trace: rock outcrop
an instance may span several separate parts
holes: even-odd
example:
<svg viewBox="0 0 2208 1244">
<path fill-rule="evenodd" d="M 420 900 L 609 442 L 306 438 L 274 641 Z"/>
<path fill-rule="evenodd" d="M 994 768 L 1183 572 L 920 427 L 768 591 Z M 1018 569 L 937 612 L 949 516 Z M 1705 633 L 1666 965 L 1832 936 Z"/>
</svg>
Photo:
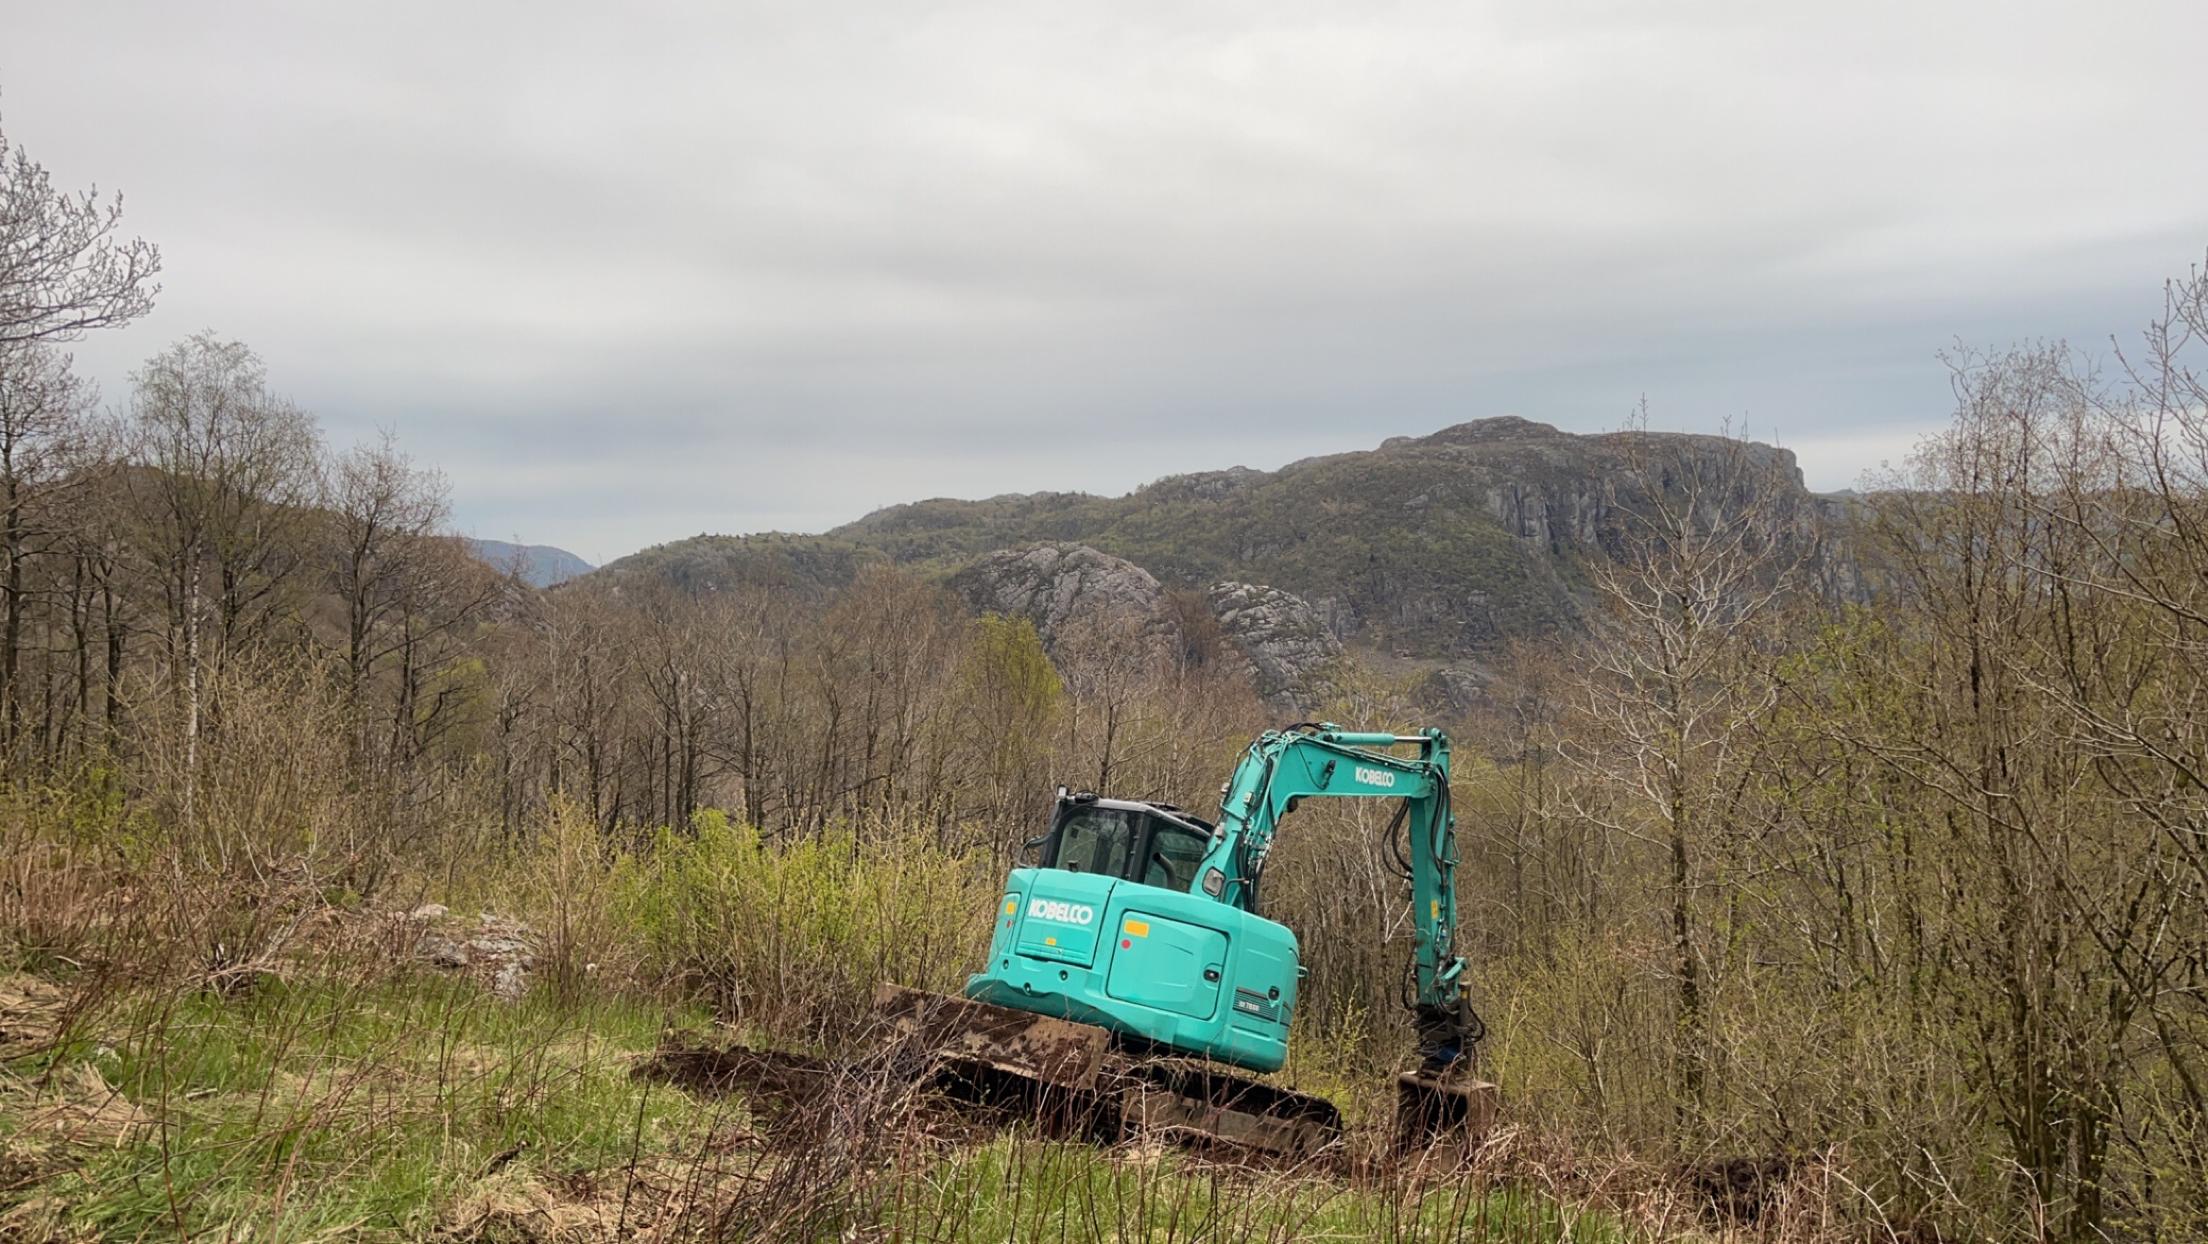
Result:
<svg viewBox="0 0 2208 1244">
<path fill-rule="evenodd" d="M 1489 696 L 1489 679 L 1479 671 L 1460 667 L 1443 667 L 1432 671 L 1420 681 L 1412 694 L 1418 703 L 1429 711 L 1451 717 L 1460 717 L 1487 703 Z"/>
<path fill-rule="evenodd" d="M 1080 543 L 1041 543 L 1006 549 L 985 555 L 953 577 L 950 585 L 975 610 L 1027 618 L 1035 627 L 1047 650 L 1069 633 L 1083 627 L 1126 628 L 1163 643 L 1172 640 L 1177 631 L 1165 606 L 1164 590 L 1153 575 L 1133 563 Z"/>
<path fill-rule="evenodd" d="M 1343 655 L 1343 646 L 1311 604 L 1292 593 L 1271 586 L 1222 581 L 1211 586 L 1206 597 L 1227 638 L 1249 666 L 1252 685 L 1270 707 L 1298 715 L 1316 710 L 1332 694 L 1334 674 Z"/>
</svg>

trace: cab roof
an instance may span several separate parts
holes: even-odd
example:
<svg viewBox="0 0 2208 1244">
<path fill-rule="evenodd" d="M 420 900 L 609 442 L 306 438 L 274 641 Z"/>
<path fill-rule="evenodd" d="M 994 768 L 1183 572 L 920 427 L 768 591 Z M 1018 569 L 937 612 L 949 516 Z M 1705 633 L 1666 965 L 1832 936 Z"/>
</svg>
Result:
<svg viewBox="0 0 2208 1244">
<path fill-rule="evenodd" d="M 1113 799 L 1099 796 L 1072 796 L 1067 802 L 1117 810 L 1139 812 L 1172 821 L 1207 835 L 1212 834 L 1216 827 L 1212 822 L 1196 816 L 1172 804 L 1160 802 Z"/>
</svg>

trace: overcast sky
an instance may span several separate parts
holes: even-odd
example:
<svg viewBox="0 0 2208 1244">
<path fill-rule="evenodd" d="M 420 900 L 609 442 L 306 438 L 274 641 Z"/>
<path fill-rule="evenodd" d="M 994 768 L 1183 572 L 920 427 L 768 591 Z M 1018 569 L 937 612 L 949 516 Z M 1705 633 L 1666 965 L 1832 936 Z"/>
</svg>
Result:
<svg viewBox="0 0 2208 1244">
<path fill-rule="evenodd" d="M 385 428 L 448 475 L 463 531 L 563 545 L 595 561 L 699 531 L 819 530 L 894 501 L 1049 488 L 1118 493 L 1167 472 L 1283 462 L 1503 413 L 1588 432 L 1615 427 L 1644 393 L 1656 426 L 1706 432 L 1727 420 L 1797 451 L 1813 487 L 1846 487 L 1945 416 L 1944 345 L 2133 334 L 2159 306 L 2160 281 L 2208 254 L 2201 67 L 2208 3 L 1661 3 L 921 3 L 112 3 L 0 0 L 0 112 L 7 134 L 68 185 L 124 189 L 129 226 L 164 247 L 166 287 L 153 317 L 75 347 L 113 401 L 137 361 L 203 326 L 258 348 L 277 387 L 318 413 L 339 444 Z"/>
</svg>

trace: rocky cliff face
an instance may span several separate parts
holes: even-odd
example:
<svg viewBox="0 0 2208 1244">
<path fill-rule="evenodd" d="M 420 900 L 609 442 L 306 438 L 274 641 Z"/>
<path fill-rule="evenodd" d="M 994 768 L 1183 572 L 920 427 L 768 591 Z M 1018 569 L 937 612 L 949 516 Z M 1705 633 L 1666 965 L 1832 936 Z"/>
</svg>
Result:
<svg viewBox="0 0 2208 1244">
<path fill-rule="evenodd" d="M 1210 587 L 1206 598 L 1228 640 L 1247 665 L 1252 686 L 1269 706 L 1289 714 L 1306 714 L 1316 711 L 1334 691 L 1334 675 L 1344 656 L 1344 646 L 1309 603 L 1294 594 L 1271 586 L 1222 581 Z"/>
<path fill-rule="evenodd" d="M 1002 550 L 986 555 L 952 577 L 950 586 L 975 610 L 1025 618 L 1034 625 L 1046 648 L 1053 648 L 1061 637 L 1083 625 L 1115 627 L 1130 624 L 1141 633 L 1167 639 L 1175 629 L 1164 607 L 1164 589 L 1153 575 L 1131 562 L 1078 543 L 1043 543 Z"/>
<path fill-rule="evenodd" d="M 1139 566 L 1085 545 L 1060 542 L 1027 545 L 987 554 L 953 576 L 951 585 L 973 610 L 1026 618 L 1035 627 L 1046 648 L 1055 652 L 1062 640 L 1087 633 L 1134 638 L 1169 653 L 1182 634 L 1159 581 Z M 1258 584 L 1223 582 L 1212 585 L 1205 597 L 1235 660 L 1261 698 L 1284 715 L 1315 711 L 1333 691 L 1335 674 L 1345 647 L 1310 603 L 1285 590 Z"/>
</svg>

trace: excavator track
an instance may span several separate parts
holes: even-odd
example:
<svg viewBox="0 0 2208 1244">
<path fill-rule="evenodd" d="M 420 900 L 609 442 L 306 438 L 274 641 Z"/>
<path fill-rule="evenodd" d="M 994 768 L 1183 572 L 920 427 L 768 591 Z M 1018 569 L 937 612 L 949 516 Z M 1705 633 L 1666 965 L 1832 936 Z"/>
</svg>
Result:
<svg viewBox="0 0 2208 1244">
<path fill-rule="evenodd" d="M 1255 1080 L 1216 1063 L 1136 1049 L 1101 1027 L 885 984 L 877 989 L 876 1008 L 897 1030 L 943 1052 L 942 1083 L 952 1089 L 979 1090 L 988 1105 L 1029 1095 L 1038 1119 L 1109 1142 L 1153 1137 L 1181 1144 L 1230 1148 L 1292 1158 L 1315 1156 L 1340 1138 L 1342 1120 L 1331 1102 Z"/>
<path fill-rule="evenodd" d="M 1028 1121 L 1048 1133 L 1107 1144 L 1152 1139 L 1182 1147 L 1303 1164 L 1341 1160 L 1342 1119 L 1332 1102 L 1252 1078 L 1222 1064 L 1131 1048 L 1104 1028 L 884 983 L 876 994 L 876 1012 L 884 1027 L 875 1053 L 847 1062 L 741 1046 L 663 1049 L 637 1073 L 708 1093 L 741 1092 L 765 1098 L 791 1119 L 834 1108 L 839 1094 L 884 1092 L 886 1080 L 904 1102 L 952 1100 L 999 1122 Z M 1454 1142 L 1468 1149 L 1489 1121 L 1494 1089 L 1484 1084 L 1449 1085 L 1413 1074 L 1399 1077 L 1397 1151 L 1430 1150 Z"/>
<path fill-rule="evenodd" d="M 1123 1138 L 1152 1137 L 1183 1145 L 1202 1148 L 1225 1148 L 1292 1159 L 1315 1158 L 1337 1144 L 1342 1134 L 1342 1117 L 1330 1101 L 1254 1080 L 1217 1064 L 1177 1057 L 1130 1057 L 1120 1072 L 1123 1087 L 1118 1100 Z"/>
</svg>

